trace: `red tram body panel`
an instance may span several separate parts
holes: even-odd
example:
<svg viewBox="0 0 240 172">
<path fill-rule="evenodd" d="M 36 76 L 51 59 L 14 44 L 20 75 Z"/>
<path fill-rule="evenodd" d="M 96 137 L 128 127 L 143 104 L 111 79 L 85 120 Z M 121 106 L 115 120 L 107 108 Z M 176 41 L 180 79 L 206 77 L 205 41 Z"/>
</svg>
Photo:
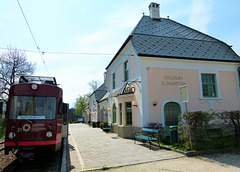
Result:
<svg viewBox="0 0 240 172">
<path fill-rule="evenodd" d="M 8 154 L 12 149 L 27 150 L 34 149 L 32 150 L 40 149 L 44 149 L 48 148 L 53 151 L 57 151 L 61 147 L 62 134 L 63 116 L 65 112 L 64 111 L 62 99 L 63 99 L 63 93 L 62 89 L 57 86 L 55 78 L 49 78 L 41 77 L 35 81 L 37 78 L 33 79 L 26 77 L 22 77 L 19 83 L 12 85 L 9 92 L 9 96 L 7 110 L 7 119 L 5 141 L 5 154 Z"/>
</svg>

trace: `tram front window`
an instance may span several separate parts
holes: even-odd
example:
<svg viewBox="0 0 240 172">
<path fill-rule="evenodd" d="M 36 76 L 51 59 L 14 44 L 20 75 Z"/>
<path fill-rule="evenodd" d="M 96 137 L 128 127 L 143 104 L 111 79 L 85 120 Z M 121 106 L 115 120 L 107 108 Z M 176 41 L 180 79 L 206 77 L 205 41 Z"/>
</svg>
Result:
<svg viewBox="0 0 240 172">
<path fill-rule="evenodd" d="M 10 109 L 9 118 L 12 119 L 55 119 L 56 109 L 56 98 L 54 97 L 34 96 L 12 96 L 10 100 Z"/>
</svg>

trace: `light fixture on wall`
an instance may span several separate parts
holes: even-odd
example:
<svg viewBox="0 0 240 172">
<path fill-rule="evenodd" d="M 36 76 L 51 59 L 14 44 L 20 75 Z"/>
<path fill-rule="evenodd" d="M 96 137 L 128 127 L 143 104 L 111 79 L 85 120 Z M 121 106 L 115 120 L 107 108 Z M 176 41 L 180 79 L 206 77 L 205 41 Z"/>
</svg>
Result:
<svg viewBox="0 0 240 172">
<path fill-rule="evenodd" d="M 118 109 L 118 105 L 117 104 L 116 109 Z"/>
<path fill-rule="evenodd" d="M 110 111 L 110 108 L 107 108 L 108 111 Z"/>
<path fill-rule="evenodd" d="M 158 103 L 155 99 L 153 102 L 153 106 L 156 106 Z"/>
<path fill-rule="evenodd" d="M 132 106 L 136 106 L 137 108 L 137 103 L 134 101 L 132 101 Z"/>
</svg>

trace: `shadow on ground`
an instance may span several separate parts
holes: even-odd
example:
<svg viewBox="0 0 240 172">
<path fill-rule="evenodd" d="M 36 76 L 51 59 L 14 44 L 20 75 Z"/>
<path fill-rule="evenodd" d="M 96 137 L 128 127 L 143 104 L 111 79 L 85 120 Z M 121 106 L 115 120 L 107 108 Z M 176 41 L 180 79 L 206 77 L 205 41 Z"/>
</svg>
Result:
<svg viewBox="0 0 240 172">
<path fill-rule="evenodd" d="M 223 165 L 236 166 L 234 167 L 240 168 L 240 151 L 236 152 L 226 153 L 220 153 L 214 154 L 204 155 L 198 158 L 205 160 L 206 161 L 221 163 Z"/>
</svg>

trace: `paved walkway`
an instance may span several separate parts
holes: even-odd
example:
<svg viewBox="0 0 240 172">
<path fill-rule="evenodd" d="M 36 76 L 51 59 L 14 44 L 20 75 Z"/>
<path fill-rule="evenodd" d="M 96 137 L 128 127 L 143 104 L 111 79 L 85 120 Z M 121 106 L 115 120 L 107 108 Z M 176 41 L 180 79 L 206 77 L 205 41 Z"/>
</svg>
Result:
<svg viewBox="0 0 240 172">
<path fill-rule="evenodd" d="M 183 155 L 175 152 L 161 149 L 162 150 L 151 150 L 147 147 L 143 146 L 139 141 L 135 145 L 134 141 L 129 139 L 123 139 L 119 137 L 113 133 L 104 133 L 101 129 L 97 128 L 91 128 L 87 125 L 83 124 L 72 124 L 68 127 L 70 127 L 69 143 L 70 161 L 70 171 L 83 171 L 87 170 L 100 169 L 104 167 L 115 167 L 143 163 L 183 157 Z"/>
</svg>

